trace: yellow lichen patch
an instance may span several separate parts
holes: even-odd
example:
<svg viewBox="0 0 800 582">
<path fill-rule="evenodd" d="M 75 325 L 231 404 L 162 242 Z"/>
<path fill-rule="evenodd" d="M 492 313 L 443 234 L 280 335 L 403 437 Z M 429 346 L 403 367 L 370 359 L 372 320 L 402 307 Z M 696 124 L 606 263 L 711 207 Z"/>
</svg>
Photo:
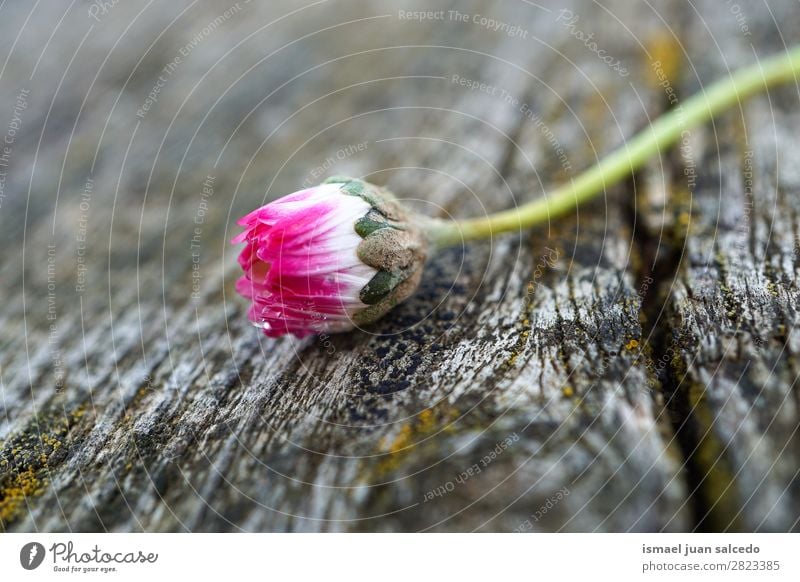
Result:
<svg viewBox="0 0 800 582">
<path fill-rule="evenodd" d="M 565 385 L 562 389 L 562 393 L 565 398 L 570 398 L 574 395 L 574 391 L 572 387 L 568 385 Z"/>
<path fill-rule="evenodd" d="M 411 423 L 403 425 L 395 438 L 387 443 L 385 438 L 382 444 L 381 448 L 386 450 L 389 454 L 379 462 L 377 469 L 380 474 L 384 474 L 396 468 L 399 464 L 401 457 L 405 450 L 413 444 L 414 440 L 415 429 Z"/>
<path fill-rule="evenodd" d="M 447 432 L 448 426 L 458 415 L 456 409 L 440 409 L 430 408 L 422 411 L 416 416 L 401 426 L 399 431 L 393 439 L 383 439 L 379 447 L 382 452 L 388 453 L 386 457 L 382 458 L 378 464 L 377 468 L 378 474 L 385 474 L 397 468 L 402 460 L 414 447 L 418 443 L 426 437 L 436 432 L 439 427 Z"/>
<path fill-rule="evenodd" d="M 529 341 L 531 324 L 530 319 L 530 314 L 533 308 L 533 303 L 532 298 L 535 292 L 535 286 L 533 282 L 529 282 L 527 289 L 527 299 L 524 304 L 523 309 L 518 318 L 518 325 L 521 330 L 514 345 L 510 350 L 510 352 L 503 364 L 506 368 L 512 368 L 516 365 L 520 355 Z"/>
<path fill-rule="evenodd" d="M 648 80 L 655 86 L 663 86 L 665 82 L 674 83 L 678 75 L 679 68 L 682 62 L 683 53 L 679 42 L 672 34 L 664 33 L 650 38 L 646 45 L 646 54 L 649 58 L 646 63 Z"/>
<path fill-rule="evenodd" d="M 671 197 L 671 205 L 673 209 L 672 230 L 672 244 L 677 247 L 681 247 L 684 240 L 688 237 L 690 232 L 697 233 L 699 225 L 691 220 L 692 198 L 692 194 L 686 187 L 686 183 L 678 182 L 674 184 Z"/>
<path fill-rule="evenodd" d="M 435 425 L 435 419 L 433 411 L 430 409 L 425 409 L 419 413 L 418 418 L 418 430 L 423 432 L 427 432 L 431 430 Z"/>
<path fill-rule="evenodd" d="M 0 529 L 5 529 L 9 523 L 24 511 L 31 498 L 41 494 L 44 490 L 51 467 L 55 465 L 65 449 L 70 428 L 83 413 L 81 408 L 73 412 L 65 415 L 63 410 L 40 414 L 24 429 L 8 438 L 0 449 Z"/>
<path fill-rule="evenodd" d="M 639 341 L 636 339 L 632 339 L 625 345 L 625 349 L 629 351 L 636 350 L 639 346 Z"/>
<path fill-rule="evenodd" d="M 46 481 L 40 478 L 31 466 L 20 472 L 12 472 L 11 476 L 0 490 L 0 527 L 4 528 L 10 522 L 20 515 L 30 497 L 40 495 L 43 491 Z"/>
<path fill-rule="evenodd" d="M 778 290 L 777 285 L 773 282 L 769 281 L 766 286 L 767 288 L 767 292 L 774 297 L 778 297 Z"/>
</svg>

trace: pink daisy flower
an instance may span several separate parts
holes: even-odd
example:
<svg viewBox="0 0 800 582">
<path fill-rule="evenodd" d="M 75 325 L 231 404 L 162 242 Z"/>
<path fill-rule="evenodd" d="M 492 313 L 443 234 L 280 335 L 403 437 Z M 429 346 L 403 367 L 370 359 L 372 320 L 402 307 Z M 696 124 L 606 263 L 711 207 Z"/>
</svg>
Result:
<svg viewBox="0 0 800 582">
<path fill-rule="evenodd" d="M 250 320 L 271 338 L 289 333 L 302 337 L 311 334 L 347 331 L 357 325 L 371 322 L 407 296 L 416 286 L 424 257 L 424 239 L 402 222 L 408 217 L 388 193 L 362 181 L 340 178 L 334 181 L 288 195 L 253 211 L 237 222 L 246 230 L 232 240 L 234 244 L 245 243 L 238 260 L 245 274 L 237 281 L 236 290 L 252 302 L 248 314 Z"/>
</svg>

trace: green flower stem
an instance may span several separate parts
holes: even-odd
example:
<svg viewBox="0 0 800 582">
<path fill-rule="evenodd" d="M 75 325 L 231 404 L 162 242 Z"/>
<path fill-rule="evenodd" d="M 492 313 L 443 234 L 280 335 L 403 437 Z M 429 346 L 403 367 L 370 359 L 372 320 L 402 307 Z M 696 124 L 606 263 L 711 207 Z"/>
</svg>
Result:
<svg viewBox="0 0 800 582">
<path fill-rule="evenodd" d="M 800 44 L 787 52 L 769 58 L 739 70 L 728 77 L 716 82 L 659 118 L 649 126 L 597 164 L 548 195 L 513 209 L 480 218 L 458 221 L 435 220 L 431 222 L 429 232 L 433 243 L 440 247 L 458 245 L 464 241 L 489 238 L 502 233 L 516 232 L 544 222 L 570 211 L 581 203 L 591 199 L 633 173 L 654 155 L 673 144 L 689 129 L 699 125 L 743 100 L 772 86 L 791 81 L 797 82 L 800 71 Z"/>
</svg>

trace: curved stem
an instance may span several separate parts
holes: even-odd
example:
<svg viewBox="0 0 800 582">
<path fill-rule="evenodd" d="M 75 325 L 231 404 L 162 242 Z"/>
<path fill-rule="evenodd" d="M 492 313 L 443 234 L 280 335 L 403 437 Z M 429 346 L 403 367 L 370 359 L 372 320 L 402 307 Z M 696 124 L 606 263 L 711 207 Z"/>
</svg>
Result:
<svg viewBox="0 0 800 582">
<path fill-rule="evenodd" d="M 676 142 L 688 130 L 706 121 L 740 101 L 771 86 L 797 79 L 800 69 L 800 44 L 785 53 L 771 57 L 737 71 L 728 77 L 716 82 L 660 117 L 649 126 L 598 163 L 548 195 L 513 209 L 480 218 L 458 221 L 435 220 L 431 222 L 429 231 L 433 243 L 439 246 L 459 245 L 464 241 L 487 238 L 500 233 L 515 232 L 545 222 L 554 217 L 566 213 L 581 203 L 594 197 L 631 174 L 655 154 Z"/>
</svg>

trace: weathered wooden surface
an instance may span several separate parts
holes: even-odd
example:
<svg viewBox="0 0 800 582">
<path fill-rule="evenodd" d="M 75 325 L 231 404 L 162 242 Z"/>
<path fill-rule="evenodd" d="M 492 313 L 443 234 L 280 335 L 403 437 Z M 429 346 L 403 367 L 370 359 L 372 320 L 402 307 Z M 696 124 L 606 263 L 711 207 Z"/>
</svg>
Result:
<svg viewBox="0 0 800 582">
<path fill-rule="evenodd" d="M 663 381 L 685 432 L 681 432 L 686 454 L 693 459 L 689 480 L 695 499 L 698 523 L 707 529 L 787 531 L 800 528 L 800 442 L 797 380 L 798 362 L 797 215 L 800 204 L 800 156 L 795 145 L 800 119 L 797 87 L 790 87 L 743 105 L 685 140 L 677 159 L 681 174 L 662 175 L 673 200 L 684 200 L 672 208 L 678 219 L 661 261 L 678 252 L 680 267 L 669 280 L 660 350 L 670 365 L 663 370 Z M 752 37 L 724 34 L 719 21 L 690 22 L 684 33 L 692 46 L 709 34 L 718 39 L 724 54 L 711 51 L 693 60 L 698 71 L 722 69 L 741 58 L 774 53 L 785 47 L 779 35 L 768 35 L 755 28 Z M 786 39 L 797 38 L 800 28 L 797 18 L 787 18 Z M 697 82 L 689 77 L 676 86 L 679 95 L 696 91 Z"/>
<path fill-rule="evenodd" d="M 119 5 L 94 20 L 80 8 L 57 5 L 29 16 L 24 4 L 0 8 L 1 133 L 14 117 L 18 94 L 25 90 L 0 208 L 0 276 L 4 297 L 0 346 L 0 525 L 4 530 L 287 531 L 578 531 L 787 530 L 798 529 L 797 252 L 800 161 L 792 139 L 800 120 L 796 87 L 770 92 L 687 137 L 688 147 L 670 150 L 623 186 L 545 228 L 445 252 L 432 259 L 419 293 L 381 322 L 365 330 L 328 338 L 268 340 L 247 324 L 244 304 L 233 292 L 235 249 L 229 247 L 234 219 L 257 204 L 334 173 L 358 175 L 388 185 L 422 212 L 465 217 L 511 207 L 569 178 L 641 128 L 654 116 L 732 68 L 800 40 L 797 3 L 773 2 L 734 14 L 718 2 L 660 2 L 653 7 L 618 1 L 557 6 L 473 1 L 434 4 L 345 2 L 300 7 L 296 3 Z M 421 22 L 400 18 L 398 10 L 445 10 L 444 19 Z M 619 65 L 602 62 L 579 36 L 589 35 Z M 520 27 L 491 30 L 475 14 Z M 148 111 L 142 108 L 161 75 L 163 85 Z M 470 90 L 453 76 L 487 85 Z M 447 9 L 469 15 L 467 23 L 452 19 Z"/>
</svg>

